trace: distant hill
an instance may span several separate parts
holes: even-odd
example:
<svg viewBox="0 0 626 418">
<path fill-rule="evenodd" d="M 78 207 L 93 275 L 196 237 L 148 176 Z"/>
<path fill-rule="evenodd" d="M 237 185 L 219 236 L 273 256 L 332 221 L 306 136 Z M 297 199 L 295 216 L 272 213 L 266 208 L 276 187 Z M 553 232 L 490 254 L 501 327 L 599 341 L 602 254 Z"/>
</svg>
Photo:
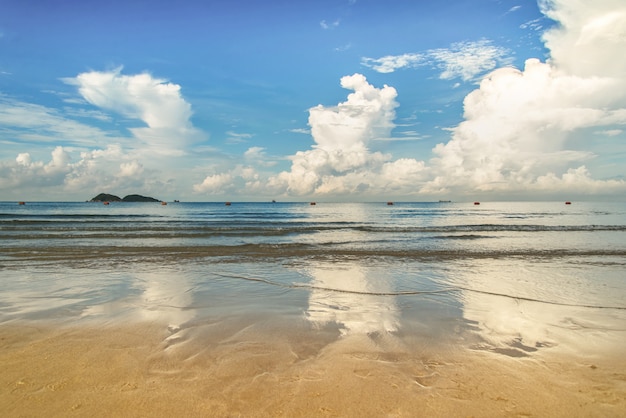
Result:
<svg viewBox="0 0 626 418">
<path fill-rule="evenodd" d="M 123 198 L 121 198 L 115 195 L 105 193 L 101 193 L 90 200 L 92 202 L 102 202 L 106 201 L 113 202 L 121 202 L 119 201 L 128 202 L 160 202 L 160 200 L 151 197 L 141 196 L 143 195 L 134 194 L 128 195 Z"/>
<path fill-rule="evenodd" d="M 114 202 L 117 201 L 121 201 L 123 200 L 119 197 L 111 194 L 101 193 L 100 194 L 96 196 L 89 201 L 93 202 L 97 202 L 112 201 Z"/>
<path fill-rule="evenodd" d="M 127 202 L 160 202 L 160 200 L 150 197 L 148 197 L 136 194 L 126 195 L 122 200 L 122 201 Z"/>
</svg>

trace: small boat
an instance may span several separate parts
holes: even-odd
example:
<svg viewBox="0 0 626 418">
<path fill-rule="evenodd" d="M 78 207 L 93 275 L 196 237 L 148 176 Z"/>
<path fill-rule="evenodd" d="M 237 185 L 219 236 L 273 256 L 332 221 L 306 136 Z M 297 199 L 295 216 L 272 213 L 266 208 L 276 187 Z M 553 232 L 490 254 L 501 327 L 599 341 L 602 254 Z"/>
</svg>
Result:
<svg viewBox="0 0 626 418">
<path fill-rule="evenodd" d="M 387 204 L 389 206 L 391 206 L 395 204 L 391 201 L 388 201 Z"/>
<path fill-rule="evenodd" d="M 225 206 L 231 206 L 231 202 L 225 202 Z"/>
<path fill-rule="evenodd" d="M 18 205 L 25 205 L 25 202 L 24 201 L 20 201 L 19 203 L 18 201 Z"/>
<path fill-rule="evenodd" d="M 567 205 L 571 205 L 571 201 L 566 201 L 565 204 Z"/>
<path fill-rule="evenodd" d="M 104 205 L 108 205 L 111 204 L 107 201 L 104 201 L 103 204 Z"/>
<path fill-rule="evenodd" d="M 480 202 L 476 201 L 475 200 L 474 205 L 480 205 Z"/>
<path fill-rule="evenodd" d="M 163 201 L 161 201 L 161 205 L 165 206 L 166 204 L 167 206 L 167 202 Z"/>
<path fill-rule="evenodd" d="M 316 202 L 310 202 L 310 204 L 311 206 L 316 205 Z"/>
</svg>

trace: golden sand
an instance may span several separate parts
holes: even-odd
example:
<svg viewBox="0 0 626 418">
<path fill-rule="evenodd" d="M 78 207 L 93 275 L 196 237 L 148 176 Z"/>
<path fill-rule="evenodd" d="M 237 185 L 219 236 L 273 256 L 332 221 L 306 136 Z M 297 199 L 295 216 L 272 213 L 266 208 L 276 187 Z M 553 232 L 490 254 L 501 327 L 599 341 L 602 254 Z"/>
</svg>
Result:
<svg viewBox="0 0 626 418">
<path fill-rule="evenodd" d="M 123 417 L 186 416 L 298 417 L 303 416 L 360 417 L 442 417 L 459 416 L 491 417 L 508 416 L 613 417 L 626 416 L 626 363 L 625 358 L 583 357 L 546 350 L 530 357 L 516 358 L 491 352 L 448 347 L 430 347 L 425 343 L 401 341 L 392 335 L 338 337 L 329 332 L 300 332 L 266 324 L 228 324 L 208 323 L 189 332 L 175 332 L 155 323 L 76 326 L 71 327 L 12 323 L 0 325 L 0 410 L 5 417 L 26 417 L 119 416 Z"/>
</svg>

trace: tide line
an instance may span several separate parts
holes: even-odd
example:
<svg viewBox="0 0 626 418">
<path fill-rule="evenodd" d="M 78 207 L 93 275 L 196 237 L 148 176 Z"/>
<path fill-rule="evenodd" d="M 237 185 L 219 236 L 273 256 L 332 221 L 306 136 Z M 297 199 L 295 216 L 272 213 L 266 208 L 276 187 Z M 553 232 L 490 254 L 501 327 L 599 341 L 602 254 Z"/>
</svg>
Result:
<svg viewBox="0 0 626 418">
<path fill-rule="evenodd" d="M 430 294 L 441 294 L 465 291 L 475 293 L 508 298 L 516 300 L 540 303 L 544 304 L 560 306 L 596 309 L 626 310 L 626 306 L 608 306 L 585 304 L 579 304 L 551 301 L 527 297 L 510 295 L 503 293 L 493 292 L 475 289 L 459 286 L 453 286 L 438 290 L 424 291 L 417 290 L 413 291 L 379 292 L 373 292 L 332 288 L 298 283 L 286 284 L 277 282 L 263 278 L 221 273 L 213 273 L 221 277 L 239 279 L 254 282 L 264 283 L 273 286 L 285 288 L 319 290 L 338 293 L 343 293 L 360 295 L 383 296 L 429 295 Z"/>
</svg>

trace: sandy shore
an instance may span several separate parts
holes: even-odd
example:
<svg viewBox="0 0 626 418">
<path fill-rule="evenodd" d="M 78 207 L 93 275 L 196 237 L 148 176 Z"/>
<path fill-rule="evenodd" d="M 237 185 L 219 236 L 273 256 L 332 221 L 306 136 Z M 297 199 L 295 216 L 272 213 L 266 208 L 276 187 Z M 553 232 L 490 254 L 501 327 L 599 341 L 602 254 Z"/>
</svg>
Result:
<svg viewBox="0 0 626 418">
<path fill-rule="evenodd" d="M 529 357 L 517 358 L 491 352 L 450 347 L 434 347 L 430 344 L 388 334 L 339 337 L 330 330 L 309 331 L 293 329 L 274 323 L 221 322 L 203 324 L 190 330 L 173 330 L 156 323 L 119 324 L 79 326 L 49 326 L 38 323 L 7 323 L 0 325 L 0 409 L 6 417 L 33 416 L 268 416 L 414 417 L 419 416 L 553 416 L 616 417 L 626 415 L 626 360 L 622 357 L 583 357 L 548 350 Z"/>
</svg>

